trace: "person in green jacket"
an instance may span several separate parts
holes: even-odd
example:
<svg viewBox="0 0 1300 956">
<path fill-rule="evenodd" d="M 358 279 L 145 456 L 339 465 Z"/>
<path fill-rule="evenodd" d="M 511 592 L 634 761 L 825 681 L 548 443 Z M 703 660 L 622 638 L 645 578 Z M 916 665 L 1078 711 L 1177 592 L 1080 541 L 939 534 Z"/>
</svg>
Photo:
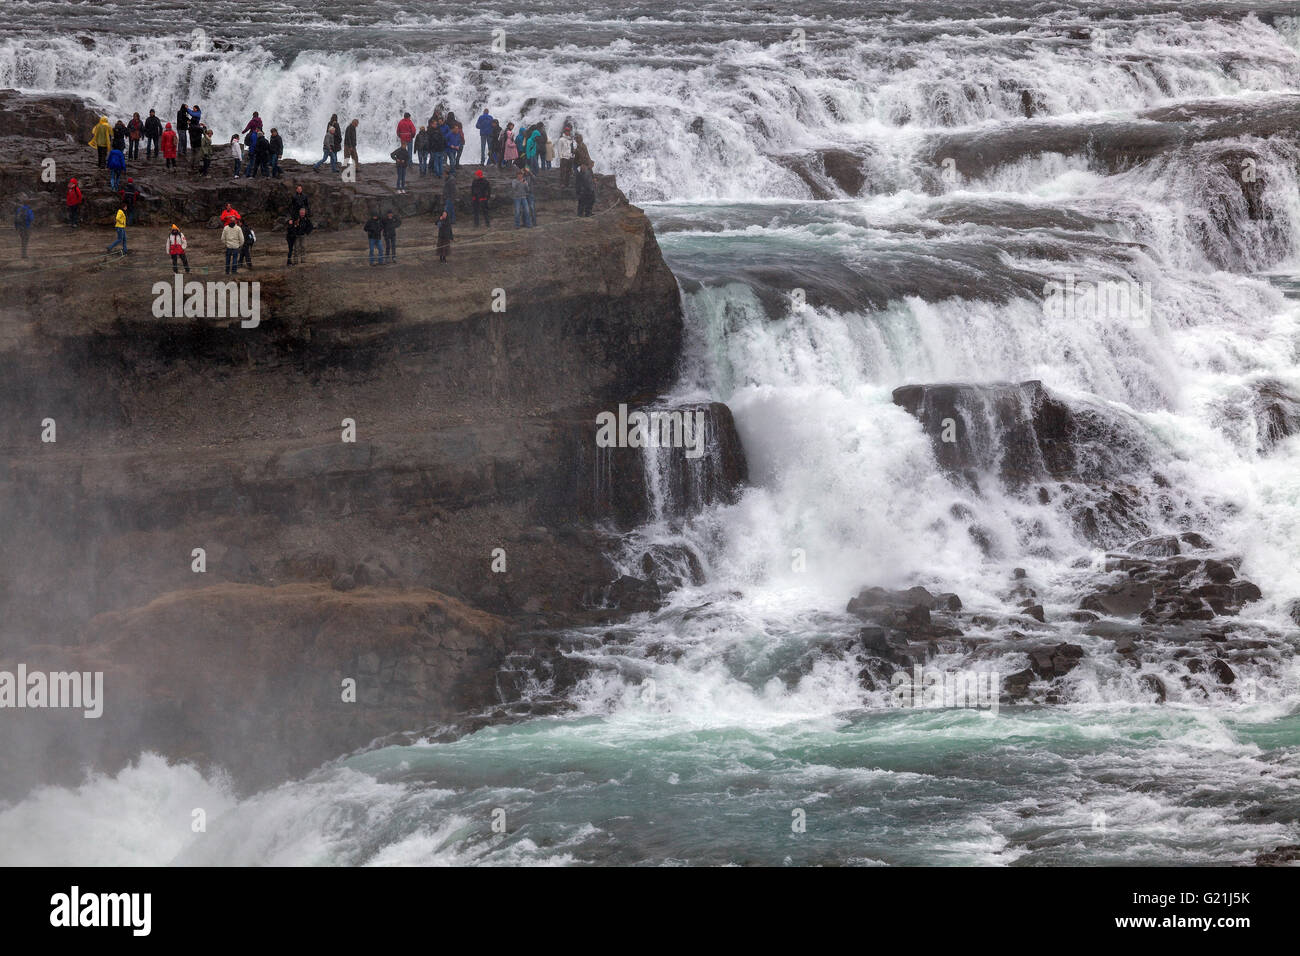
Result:
<svg viewBox="0 0 1300 956">
<path fill-rule="evenodd" d="M 540 129 L 534 128 L 528 136 L 525 147 L 525 154 L 529 168 L 536 174 L 539 170 L 540 166 L 539 147 L 541 136 Z"/>
<path fill-rule="evenodd" d="M 203 132 L 203 136 L 200 148 L 200 156 L 202 160 L 202 166 L 200 175 L 207 176 L 214 149 L 212 141 L 212 131 L 205 127 Z"/>
<path fill-rule="evenodd" d="M 92 137 L 89 144 L 97 149 L 98 157 L 98 168 L 105 168 L 108 153 L 112 138 L 112 128 L 106 116 L 101 116 L 92 131 Z"/>
</svg>

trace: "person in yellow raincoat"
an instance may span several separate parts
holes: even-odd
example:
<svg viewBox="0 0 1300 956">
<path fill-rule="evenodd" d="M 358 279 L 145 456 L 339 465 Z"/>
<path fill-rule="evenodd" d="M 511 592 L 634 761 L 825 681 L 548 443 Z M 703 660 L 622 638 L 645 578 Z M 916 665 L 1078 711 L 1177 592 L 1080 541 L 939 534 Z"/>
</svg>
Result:
<svg viewBox="0 0 1300 956">
<path fill-rule="evenodd" d="M 112 137 L 112 129 L 106 116 L 101 116 L 92 131 L 92 138 L 88 144 L 97 148 L 98 156 L 98 168 L 105 168 L 107 156 Z"/>
</svg>

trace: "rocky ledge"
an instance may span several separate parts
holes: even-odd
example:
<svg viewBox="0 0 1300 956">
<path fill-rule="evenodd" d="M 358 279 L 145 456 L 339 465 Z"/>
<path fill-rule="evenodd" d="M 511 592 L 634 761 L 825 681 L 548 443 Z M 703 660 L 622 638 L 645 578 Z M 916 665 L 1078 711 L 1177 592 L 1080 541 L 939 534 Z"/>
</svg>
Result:
<svg viewBox="0 0 1300 956">
<path fill-rule="evenodd" d="M 450 262 L 436 262 L 432 210 L 441 207 L 440 187 L 412 176 L 410 193 L 394 193 L 388 167 L 365 167 L 357 184 L 286 162 L 285 179 L 247 182 L 135 163 L 129 171 L 146 194 L 128 258 L 104 258 L 113 199 L 86 143 L 96 111 L 70 99 L 45 100 L 9 93 L 0 188 L 37 208 L 30 260 L 7 259 L 0 269 L 0 523 L 0 669 L 104 671 L 105 711 L 97 721 L 66 710 L 6 710 L 0 748 L 6 797 L 45 781 L 74 782 L 87 765 L 112 771 L 143 749 L 228 769 L 245 788 L 275 783 L 394 732 L 515 717 L 562 708 L 562 694 L 579 676 L 559 635 L 571 626 L 620 620 L 661 593 L 654 565 L 640 578 L 621 577 L 607 557 L 624 529 L 658 509 L 681 512 L 732 494 L 745 479 L 744 455 L 725 406 L 664 407 L 655 397 L 673 378 L 683 328 L 679 294 L 647 219 L 603 176 L 594 217 L 582 219 L 552 170 L 538 184 L 538 229 L 516 230 L 504 214 L 477 230 L 463 206 Z M 229 201 L 259 230 L 254 269 L 236 278 L 258 284 L 260 316 L 166 314 L 155 285 L 174 282 L 163 239 L 172 221 L 190 236 L 191 281 L 225 281 L 213 221 Z M 597 445 L 597 415 L 625 405 L 702 417 L 704 452 Z M 304 264 L 287 267 L 277 228 L 295 185 L 305 187 L 317 225 Z M 358 222 L 372 207 L 400 212 L 399 263 L 370 268 Z M 74 231 L 57 222 L 67 176 L 81 178 L 89 202 L 84 227 Z M 649 501 L 647 469 L 666 477 L 667 498 Z M 42 182 L 40 158 L 54 158 L 59 182 Z"/>
</svg>

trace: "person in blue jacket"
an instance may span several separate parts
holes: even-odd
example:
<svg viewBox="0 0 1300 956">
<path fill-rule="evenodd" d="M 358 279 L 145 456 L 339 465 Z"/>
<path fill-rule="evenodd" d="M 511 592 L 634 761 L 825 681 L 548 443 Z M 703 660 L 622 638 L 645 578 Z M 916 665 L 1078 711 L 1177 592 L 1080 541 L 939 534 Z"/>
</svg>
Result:
<svg viewBox="0 0 1300 956">
<path fill-rule="evenodd" d="M 20 204 L 16 207 L 14 225 L 19 235 L 21 247 L 21 258 L 28 259 L 28 247 L 30 232 L 34 224 L 34 213 L 30 206 L 24 204 Z"/>
<path fill-rule="evenodd" d="M 494 120 L 486 106 L 474 125 L 479 132 L 481 149 L 480 154 L 480 166 L 486 165 L 493 134 L 493 126 Z"/>
<path fill-rule="evenodd" d="M 122 174 L 125 169 L 125 157 L 124 152 L 120 149 L 111 149 L 108 155 L 107 162 L 107 167 L 110 173 L 110 189 L 115 192 L 118 191 Z"/>
<path fill-rule="evenodd" d="M 446 138 L 448 164 L 453 169 L 458 168 L 461 151 L 464 145 L 464 139 L 461 127 L 458 123 L 451 129 Z"/>
</svg>

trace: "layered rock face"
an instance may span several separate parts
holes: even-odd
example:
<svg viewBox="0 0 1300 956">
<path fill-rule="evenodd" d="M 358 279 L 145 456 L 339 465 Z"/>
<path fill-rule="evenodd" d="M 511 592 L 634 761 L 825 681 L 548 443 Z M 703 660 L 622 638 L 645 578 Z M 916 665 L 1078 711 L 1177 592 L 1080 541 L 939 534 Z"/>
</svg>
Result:
<svg viewBox="0 0 1300 956">
<path fill-rule="evenodd" d="M 228 768 L 241 785 L 257 786 L 295 775 L 392 732 L 454 723 L 470 712 L 519 717 L 555 701 L 522 700 L 501 677 L 526 656 L 549 675 L 565 671 L 563 644 L 537 635 L 628 613 L 607 595 L 617 576 L 606 556 L 611 529 L 652 513 L 645 468 L 660 467 L 684 491 L 668 507 L 685 510 L 734 493 L 746 470 L 728 410 L 712 406 L 700 458 L 670 447 L 659 460 L 635 447 L 598 447 L 597 415 L 650 405 L 674 374 L 683 326 L 678 291 L 646 217 L 602 177 L 595 217 L 579 220 L 554 171 L 539 180 L 537 229 L 516 231 L 504 217 L 475 230 L 464 205 L 449 263 L 435 260 L 431 208 L 441 208 L 440 186 L 415 179 L 402 197 L 363 165 L 358 184 L 288 163 L 284 180 L 235 181 L 141 163 L 127 169 L 146 193 L 128 258 L 104 258 L 112 198 L 79 129 L 60 137 L 50 111 L 75 127 L 96 112 L 7 95 L 18 117 L 46 118 L 15 162 L 0 163 L 0 186 L 38 208 L 30 260 L 0 267 L 0 448 L 0 516 L 9 532 L 0 546 L 0 669 L 104 671 L 105 709 L 98 721 L 58 710 L 15 712 L 0 747 L 10 793 L 42 780 L 74 780 L 86 763 L 112 770 L 144 748 Z M 214 219 L 229 201 L 258 229 L 253 269 L 231 279 L 258 283 L 258 316 L 187 315 L 168 306 L 191 297 L 185 282 L 225 282 Z M 304 263 L 287 268 L 277 229 L 295 183 L 305 187 L 316 224 Z M 400 211 L 397 264 L 370 267 L 357 220 L 373 207 Z M 89 225 L 74 231 L 56 222 L 67 175 L 83 181 Z M 188 233 L 191 269 L 177 293 L 163 241 L 171 221 Z M 597 464 L 612 474 L 622 506 L 611 508 Z M 40 182 L 40 157 L 54 157 L 60 181 Z M 502 197 L 506 178 L 489 171 Z"/>
</svg>

